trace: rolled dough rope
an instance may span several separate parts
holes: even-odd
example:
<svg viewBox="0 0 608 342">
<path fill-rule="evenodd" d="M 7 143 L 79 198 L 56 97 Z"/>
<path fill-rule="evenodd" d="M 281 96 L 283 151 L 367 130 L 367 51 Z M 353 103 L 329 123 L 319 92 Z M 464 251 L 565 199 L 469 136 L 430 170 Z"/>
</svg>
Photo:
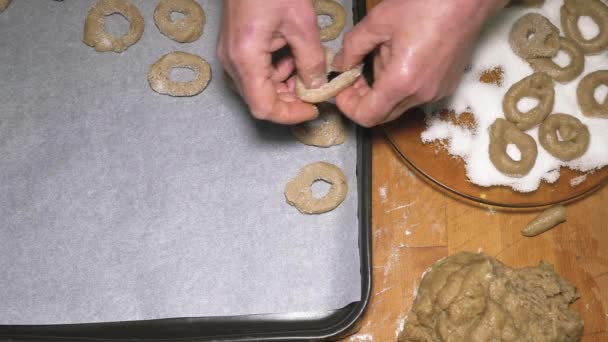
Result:
<svg viewBox="0 0 608 342">
<path fill-rule="evenodd" d="M 284 192 L 287 202 L 298 209 L 302 214 L 320 214 L 331 211 L 337 207 L 342 203 L 346 196 L 348 189 L 346 178 L 341 169 L 334 165 L 324 162 L 316 162 L 303 167 L 295 178 L 290 181 L 286 186 Z M 331 184 L 331 188 L 327 194 L 321 198 L 314 198 L 311 187 L 317 181 L 324 181 Z"/>
<path fill-rule="evenodd" d="M 608 48 L 608 6 L 599 0 L 565 0 L 564 4 L 561 8 L 561 23 L 565 35 L 576 43 L 580 47 L 584 54 L 597 54 Z M 581 16 L 587 16 L 593 19 L 598 26 L 600 31 L 598 35 L 590 39 L 585 39 L 579 28 L 578 21 Z"/>
<path fill-rule="evenodd" d="M 501 172 L 512 177 L 522 177 L 529 173 L 535 164 L 538 152 L 536 143 L 533 138 L 522 132 L 513 124 L 506 120 L 498 118 L 490 127 L 490 136 L 489 155 L 490 159 L 496 168 Z M 521 159 L 518 161 L 514 160 L 507 154 L 506 149 L 509 144 L 515 144 L 521 153 Z"/>
<path fill-rule="evenodd" d="M 598 102 L 595 97 L 595 90 L 601 85 L 608 86 L 608 70 L 600 70 L 587 75 L 581 81 L 577 89 L 577 97 L 579 106 L 583 114 L 589 117 L 608 118 L 608 96 L 604 99 L 603 104 Z"/>
<path fill-rule="evenodd" d="M 545 17 L 536 13 L 530 13 L 523 16 L 514 23 L 509 36 L 509 40 L 512 50 L 519 56 L 524 59 L 542 57 L 553 57 L 557 54 L 560 45 L 559 40 L 559 29 L 554 25 Z"/>
<path fill-rule="evenodd" d="M 546 73 L 558 82 L 565 83 L 569 82 L 575 79 L 583 72 L 585 64 L 585 56 L 576 43 L 569 39 L 568 38 L 560 37 L 560 51 L 564 51 L 570 58 L 570 63 L 566 67 L 562 67 L 554 62 L 551 58 L 546 57 L 526 59 L 527 61 L 536 72 L 542 72 Z"/>
<path fill-rule="evenodd" d="M 327 102 L 318 105 L 319 114 L 318 118 L 312 121 L 293 126 L 291 129 L 292 134 L 302 143 L 307 145 L 321 147 L 329 147 L 342 144 L 346 141 L 347 135 L 347 130 L 341 113 L 335 105 Z"/>
<path fill-rule="evenodd" d="M 10 4 L 11 0 L 0 0 L 0 12 L 4 11 L 8 6 Z"/>
<path fill-rule="evenodd" d="M 313 89 L 308 89 L 298 76 L 296 80 L 296 94 L 302 101 L 310 103 L 319 103 L 324 102 L 334 97 L 342 91 L 353 84 L 361 75 L 363 70 L 363 64 L 342 73 L 332 80 L 319 88 Z M 325 49 L 326 59 L 326 71 L 327 75 L 335 71 L 332 66 L 336 52 L 329 49 Z"/>
<path fill-rule="evenodd" d="M 588 128 L 579 120 L 571 115 L 563 114 L 551 114 L 541 125 L 539 131 L 539 140 L 544 149 L 552 155 L 557 158 L 564 161 L 569 161 L 577 158 L 583 155 L 588 150 L 590 139 L 590 134 Z"/>
<path fill-rule="evenodd" d="M 199 94 L 206 88 L 210 81 L 211 77 L 211 69 L 207 61 L 200 57 L 189 53 L 177 51 L 164 55 L 155 63 L 150 68 L 148 76 L 148 80 L 151 88 L 158 93 L 178 97 L 193 96 Z M 195 72 L 196 76 L 192 81 L 186 82 L 179 82 L 171 80 L 171 71 L 175 68 L 186 68 Z"/>
<path fill-rule="evenodd" d="M 136 6 L 132 4 L 127 0 L 98 0 L 95 5 L 91 8 L 85 21 L 83 42 L 92 47 L 97 51 L 102 52 L 114 51 L 118 53 L 122 52 L 135 43 L 141 38 L 144 30 L 144 20 Z M 129 32 L 121 37 L 116 37 L 110 34 L 105 31 L 105 17 L 116 13 L 121 14 L 130 22 Z"/>
<path fill-rule="evenodd" d="M 565 207 L 561 205 L 557 205 L 543 212 L 530 222 L 521 232 L 523 236 L 531 237 L 539 235 L 553 228 L 559 224 L 566 221 L 566 211 Z"/>
<path fill-rule="evenodd" d="M 314 0 L 313 5 L 318 16 L 322 15 L 326 15 L 331 18 L 332 24 L 328 26 L 320 28 L 320 36 L 322 41 L 325 42 L 333 40 L 337 38 L 343 30 L 346 24 L 346 12 L 342 6 L 342 5 L 335 1 L 331 0 Z"/>
<path fill-rule="evenodd" d="M 503 109 L 506 119 L 515 124 L 520 130 L 524 131 L 532 128 L 542 123 L 545 118 L 553 111 L 555 96 L 555 91 L 551 77 L 544 73 L 535 73 L 514 84 L 508 91 L 503 100 Z M 517 106 L 518 102 L 525 97 L 531 97 L 539 100 L 539 104 L 531 110 L 525 113 L 521 112 Z"/>
<path fill-rule="evenodd" d="M 157 27 L 162 34 L 175 41 L 183 43 L 188 43 L 196 41 L 202 35 L 206 19 L 205 13 L 201 6 L 194 0 L 160 0 L 154 12 L 154 20 Z M 171 16 L 174 12 L 183 14 L 186 17 L 180 20 L 174 21 Z"/>
</svg>

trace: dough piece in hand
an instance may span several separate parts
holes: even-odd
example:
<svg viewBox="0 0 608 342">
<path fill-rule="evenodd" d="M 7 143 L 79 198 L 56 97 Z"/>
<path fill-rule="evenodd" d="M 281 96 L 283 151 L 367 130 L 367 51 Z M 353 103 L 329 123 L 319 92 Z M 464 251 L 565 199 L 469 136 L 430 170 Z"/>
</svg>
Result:
<svg viewBox="0 0 608 342">
<path fill-rule="evenodd" d="M 139 10 L 127 0 L 98 0 L 95 5 L 91 8 L 85 21 L 83 42 L 92 47 L 97 51 L 102 52 L 112 51 L 118 53 L 125 51 L 130 46 L 136 43 L 142 36 L 144 29 L 144 20 Z M 116 13 L 120 14 L 130 22 L 129 32 L 121 37 L 114 36 L 105 31 L 105 17 Z"/>
<path fill-rule="evenodd" d="M 584 53 L 588 55 L 600 53 L 608 48 L 608 6 L 599 0 L 564 0 L 564 4 L 561 9 L 561 23 L 565 35 L 576 43 Z M 583 35 L 578 24 L 579 18 L 583 16 L 587 16 L 593 19 L 598 26 L 600 31 L 598 35 L 590 39 L 586 39 Z"/>
<path fill-rule="evenodd" d="M 11 1 L 12 0 L 0 0 L 0 12 L 3 12 L 9 5 Z"/>
<path fill-rule="evenodd" d="M 503 109 L 506 119 L 515 124 L 520 130 L 524 131 L 532 128 L 542 123 L 543 121 L 553 110 L 555 98 L 555 91 L 552 80 L 546 73 L 535 73 L 514 84 L 508 91 L 503 100 Z M 529 97 L 537 99 L 539 103 L 536 107 L 525 113 L 520 111 L 517 106 L 518 102 L 525 97 Z"/>
<path fill-rule="evenodd" d="M 518 269 L 513 269 L 486 255 L 467 252 L 461 252 L 438 261 L 425 272 L 421 281 L 414 302 L 405 322 L 404 328 L 399 337 L 398 342 L 442 341 L 459 342 L 482 341 L 555 342 L 575 342 L 580 340 L 583 332 L 583 322 L 578 313 L 568 307 L 580 297 L 575 287 L 556 273 L 552 265 L 542 261 L 538 266 Z"/>
<path fill-rule="evenodd" d="M 161 33 L 171 39 L 181 43 L 188 43 L 196 41 L 202 35 L 206 19 L 205 13 L 201 6 L 194 0 L 160 0 L 154 12 L 154 20 L 157 27 Z M 173 20 L 172 15 L 174 12 L 179 13 L 185 16 L 183 19 Z"/>
<path fill-rule="evenodd" d="M 577 89 L 577 98 L 580 109 L 585 116 L 599 118 L 604 118 L 608 119 L 608 95 L 603 101 L 603 103 L 598 102 L 595 96 L 596 89 L 601 85 L 608 86 L 608 70 L 600 70 L 587 75 L 581 81 Z"/>
<path fill-rule="evenodd" d="M 342 91 L 350 86 L 362 75 L 363 65 L 360 65 L 342 73 L 335 78 L 319 88 L 313 89 L 308 89 L 298 76 L 296 80 L 296 94 L 302 101 L 310 103 L 319 103 L 327 101 L 334 97 Z M 332 65 L 336 52 L 329 49 L 325 49 L 326 59 L 326 71 L 327 75 L 335 71 Z"/>
<path fill-rule="evenodd" d="M 498 119 L 490 126 L 490 138 L 489 155 L 490 159 L 496 168 L 502 173 L 512 177 L 523 177 L 528 174 L 535 164 L 538 152 L 536 143 L 533 138 L 519 130 L 515 125 L 504 119 Z M 521 155 L 520 161 L 514 160 L 507 154 L 506 149 L 509 144 L 516 145 Z"/>
<path fill-rule="evenodd" d="M 342 203 L 346 196 L 348 189 L 346 178 L 341 169 L 334 165 L 324 162 L 316 162 L 303 167 L 295 178 L 290 181 L 286 186 L 284 192 L 287 202 L 298 209 L 302 214 L 320 214 L 328 212 L 335 209 Z M 312 185 L 317 181 L 323 181 L 332 185 L 327 194 L 321 198 L 315 198 L 312 191 Z"/>
<path fill-rule="evenodd" d="M 561 205 L 557 205 L 543 212 L 528 224 L 522 231 L 522 235 L 529 237 L 537 236 L 553 228 L 559 224 L 566 221 L 566 211 L 565 207 Z"/>
<path fill-rule="evenodd" d="M 545 17 L 539 14 L 533 13 L 529 13 L 520 18 L 513 26 L 509 36 L 509 40 L 512 50 L 520 57 L 524 59 L 543 57 L 554 57 L 557 53 L 560 47 L 559 36 L 559 29 L 554 25 Z"/>
<path fill-rule="evenodd" d="M 554 62 L 551 58 L 545 57 L 527 59 L 527 61 L 536 72 L 543 72 L 547 74 L 557 81 L 563 83 L 569 82 L 575 79 L 583 72 L 585 64 L 585 56 L 578 46 L 571 40 L 560 36 L 560 51 L 564 51 L 570 58 L 570 62 L 568 66 L 562 67 Z"/>
<path fill-rule="evenodd" d="M 313 0 L 313 5 L 318 16 L 323 15 L 329 16 L 331 18 L 332 24 L 320 28 L 320 33 L 321 41 L 325 42 L 333 40 L 337 38 L 343 30 L 346 24 L 346 12 L 340 3 L 332 0 Z"/>
<path fill-rule="evenodd" d="M 148 81 L 151 88 L 158 93 L 178 97 L 194 96 L 200 93 L 206 88 L 210 81 L 211 77 L 211 68 L 207 61 L 198 56 L 184 52 L 177 51 L 165 55 L 150 67 L 148 77 Z M 196 74 L 194 79 L 188 82 L 180 82 L 171 80 L 171 71 L 175 68 L 186 68 L 191 70 Z"/>
<path fill-rule="evenodd" d="M 347 129 L 342 115 L 336 106 L 331 103 L 322 103 L 318 105 L 319 115 L 315 120 L 292 126 L 291 131 L 294 136 L 301 142 L 307 145 L 321 147 L 329 147 L 342 144 L 346 141 L 347 135 Z"/>
<path fill-rule="evenodd" d="M 577 158 L 585 154 L 589 146 L 590 140 L 590 133 L 587 126 L 583 124 L 580 120 L 570 115 L 564 114 L 552 114 L 541 125 L 539 131 L 539 140 L 544 149 L 553 156 L 564 161 L 569 161 Z"/>
</svg>

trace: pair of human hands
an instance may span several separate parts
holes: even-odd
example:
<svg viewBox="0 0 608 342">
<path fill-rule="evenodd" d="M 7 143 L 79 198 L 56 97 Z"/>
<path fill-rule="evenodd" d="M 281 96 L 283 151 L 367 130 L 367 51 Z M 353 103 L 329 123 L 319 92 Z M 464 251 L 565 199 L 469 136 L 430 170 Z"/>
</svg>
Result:
<svg viewBox="0 0 608 342">
<path fill-rule="evenodd" d="M 485 20 L 507 4 L 507 0 L 384 0 L 345 36 L 342 49 L 334 59 L 334 68 L 344 71 L 360 63 L 367 54 L 374 52 L 374 83 L 370 86 L 363 77 L 336 96 L 336 103 L 344 114 L 358 124 L 368 127 L 394 120 L 408 109 L 449 95 L 458 84 L 468 62 L 472 47 Z M 292 75 L 296 69 L 297 74 L 310 89 L 326 84 L 325 58 L 317 24 L 317 16 L 310 0 L 224 0 L 223 19 L 217 52 L 219 60 L 250 108 L 252 115 L 256 118 L 284 124 L 294 124 L 314 119 L 318 114 L 316 107 L 301 101 L 295 94 L 295 79 Z M 288 44 L 293 54 L 273 64 L 272 54 Z"/>
</svg>

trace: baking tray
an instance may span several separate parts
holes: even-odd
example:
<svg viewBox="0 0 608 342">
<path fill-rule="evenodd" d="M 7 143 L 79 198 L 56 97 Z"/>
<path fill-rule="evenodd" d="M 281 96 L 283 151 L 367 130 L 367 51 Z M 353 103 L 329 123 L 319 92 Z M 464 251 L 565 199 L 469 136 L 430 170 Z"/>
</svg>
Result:
<svg viewBox="0 0 608 342">
<path fill-rule="evenodd" d="M 54 340 L 125 341 L 129 340 L 150 341 L 259 341 L 318 340 L 338 337 L 353 331 L 355 324 L 365 310 L 371 291 L 371 141 L 369 130 L 357 127 L 357 177 L 358 195 L 359 245 L 361 284 L 361 300 L 350 304 L 344 308 L 332 311 L 280 314 L 213 317 L 183 318 L 88 324 L 19 326 L 0 325 L 0 338 L 7 340 L 29 341 Z M 366 13 L 365 0 L 353 1 L 353 14 L 354 22 L 359 21 Z"/>
</svg>

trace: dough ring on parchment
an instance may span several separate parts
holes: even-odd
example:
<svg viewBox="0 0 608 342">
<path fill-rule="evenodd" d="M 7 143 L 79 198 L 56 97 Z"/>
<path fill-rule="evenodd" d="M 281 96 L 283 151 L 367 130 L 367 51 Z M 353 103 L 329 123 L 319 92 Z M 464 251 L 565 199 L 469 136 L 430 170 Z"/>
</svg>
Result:
<svg viewBox="0 0 608 342">
<path fill-rule="evenodd" d="M 570 58 L 570 63 L 566 67 L 562 67 L 554 62 L 551 58 L 546 57 L 542 58 L 532 58 L 526 60 L 536 72 L 542 72 L 546 73 L 558 82 L 565 83 L 569 82 L 575 79 L 583 72 L 585 64 L 585 55 L 573 41 L 567 38 L 560 37 L 560 51 L 564 51 Z"/>
<path fill-rule="evenodd" d="M 532 128 L 542 123 L 543 121 L 553 110 L 555 98 L 555 91 L 551 77 L 544 73 L 535 73 L 514 84 L 507 92 L 503 100 L 503 109 L 506 119 L 516 125 L 520 130 L 524 131 Z M 518 102 L 525 97 L 531 97 L 536 99 L 540 102 L 535 108 L 525 113 L 520 111 L 517 106 Z"/>
<path fill-rule="evenodd" d="M 319 103 L 324 102 L 332 98 L 351 85 L 361 76 L 363 69 L 363 65 L 360 65 L 342 73 L 332 80 L 319 88 L 313 89 L 308 89 L 298 76 L 296 80 L 296 94 L 302 101 L 310 103 Z M 334 71 L 335 71 L 332 66 L 336 52 L 329 49 L 325 49 L 326 61 L 326 71 L 327 75 Z"/>
<path fill-rule="evenodd" d="M 535 164 L 538 152 L 536 143 L 532 137 L 522 132 L 513 124 L 506 120 L 498 118 L 490 127 L 490 138 L 489 153 L 490 159 L 496 168 L 502 173 L 512 177 L 522 177 L 529 173 Z M 506 152 L 508 144 L 515 144 L 521 153 L 521 159 L 517 161 L 511 158 Z"/>
<path fill-rule="evenodd" d="M 95 5 L 91 8 L 85 21 L 83 42 L 100 52 L 106 52 L 111 51 L 119 53 L 124 51 L 130 46 L 136 43 L 142 36 L 144 29 L 144 20 L 139 10 L 127 0 L 98 0 Z M 121 37 L 114 36 L 105 31 L 105 17 L 114 14 L 119 14 L 125 17 L 130 23 L 129 32 Z"/>
<path fill-rule="evenodd" d="M 319 117 L 315 120 L 292 126 L 291 131 L 294 136 L 301 142 L 307 145 L 321 147 L 329 147 L 345 143 L 348 133 L 342 115 L 338 109 L 334 104 L 325 102 L 318 105 Z"/>
<path fill-rule="evenodd" d="M 509 38 L 509 42 L 513 51 L 520 57 L 524 59 L 542 57 L 553 57 L 557 54 L 560 45 L 559 40 L 559 29 L 554 25 L 545 17 L 536 13 L 530 13 L 523 16 L 515 22 L 510 32 Z"/>
<path fill-rule="evenodd" d="M 302 214 L 320 214 L 331 211 L 337 207 L 342 203 L 346 196 L 348 189 L 346 178 L 341 169 L 334 165 L 324 162 L 317 162 L 305 166 L 299 172 L 297 176 L 286 185 L 284 192 L 287 202 L 298 209 Z M 317 181 L 324 181 L 331 184 L 331 188 L 325 196 L 317 199 L 313 195 L 311 186 Z"/>
<path fill-rule="evenodd" d="M 154 12 L 154 20 L 157 27 L 164 36 L 181 43 L 188 43 L 196 41 L 202 35 L 206 20 L 205 12 L 199 4 L 194 0 L 160 0 Z M 186 17 L 179 20 L 172 20 L 172 14 L 174 12 L 182 14 Z"/>
<path fill-rule="evenodd" d="M 601 85 L 608 86 L 608 70 L 601 70 L 589 74 L 584 77 L 579 84 L 577 90 L 577 97 L 579 106 L 582 112 L 585 116 L 599 118 L 608 118 L 608 96 L 604 99 L 603 104 L 599 103 L 595 97 L 595 90 Z"/>
<path fill-rule="evenodd" d="M 194 96 L 200 93 L 206 88 L 210 81 L 211 77 L 211 68 L 207 61 L 198 56 L 184 52 L 176 51 L 163 56 L 149 68 L 148 81 L 152 89 L 158 93 L 178 97 Z M 175 68 L 186 68 L 191 70 L 196 74 L 194 80 L 187 82 L 180 82 L 171 80 L 171 71 Z"/>
<path fill-rule="evenodd" d="M 313 3 L 317 16 L 326 15 L 331 18 L 332 24 L 328 26 L 320 28 L 320 33 L 321 41 L 326 42 L 336 39 L 342 32 L 346 24 L 346 12 L 342 6 L 342 5 L 332 0 L 314 0 Z"/>
<path fill-rule="evenodd" d="M 2 12 L 7 8 L 11 1 L 12 0 L 0 0 L 0 12 Z"/>
<path fill-rule="evenodd" d="M 561 23 L 565 35 L 576 43 L 585 54 L 597 54 L 608 48 L 608 6 L 599 0 L 565 0 L 564 4 L 561 8 Z M 580 17 L 587 16 L 593 19 L 599 28 L 599 34 L 591 39 L 586 39 L 581 32 L 578 23 Z"/>
<path fill-rule="evenodd" d="M 590 138 L 588 127 L 575 117 L 565 114 L 553 114 L 546 119 L 540 127 L 539 132 L 539 140 L 544 149 L 553 156 L 563 161 L 569 161 L 577 158 L 585 154 L 589 146 Z"/>
</svg>

